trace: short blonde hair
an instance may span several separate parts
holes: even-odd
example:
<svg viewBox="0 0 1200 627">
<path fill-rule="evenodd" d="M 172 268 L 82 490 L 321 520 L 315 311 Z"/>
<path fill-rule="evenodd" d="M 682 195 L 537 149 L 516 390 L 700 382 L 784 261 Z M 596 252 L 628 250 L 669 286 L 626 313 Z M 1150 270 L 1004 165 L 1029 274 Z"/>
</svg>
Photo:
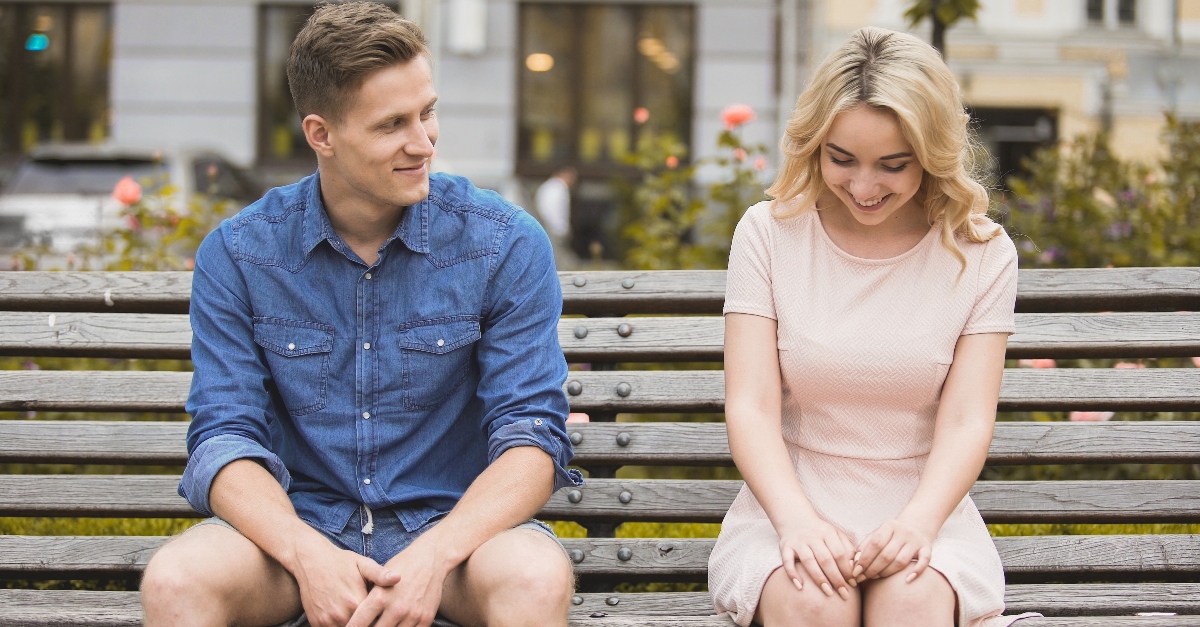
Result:
<svg viewBox="0 0 1200 627">
<path fill-rule="evenodd" d="M 816 200 L 827 191 L 821 173 L 821 145 L 837 115 L 863 104 L 893 112 L 924 173 L 917 200 L 923 204 L 930 224 L 942 219 L 942 243 L 966 268 L 966 259 L 954 238 L 959 235 L 973 242 L 986 242 L 998 234 L 1001 228 L 987 217 L 988 193 L 974 174 L 971 138 L 958 84 L 938 52 L 930 45 L 911 35 L 875 27 L 858 29 L 818 67 L 807 89 L 800 95 L 782 141 L 783 165 L 767 194 L 775 199 L 773 212 L 777 218 L 787 218 L 815 208 Z M 784 203 L 801 197 L 805 201 L 789 208 Z"/>
</svg>

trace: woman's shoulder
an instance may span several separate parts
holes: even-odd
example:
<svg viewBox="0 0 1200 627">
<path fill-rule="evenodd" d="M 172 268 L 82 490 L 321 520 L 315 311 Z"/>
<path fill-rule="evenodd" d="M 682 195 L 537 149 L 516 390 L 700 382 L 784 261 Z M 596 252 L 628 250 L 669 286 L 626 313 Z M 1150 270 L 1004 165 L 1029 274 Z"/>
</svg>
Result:
<svg viewBox="0 0 1200 627">
<path fill-rule="evenodd" d="M 765 234 L 787 227 L 798 226 L 810 218 L 811 211 L 800 211 L 803 202 L 797 198 L 789 201 L 767 200 L 762 201 L 748 208 L 739 222 L 739 230 L 744 225 L 754 231 Z"/>
<path fill-rule="evenodd" d="M 991 237 L 982 241 L 973 241 L 961 232 L 956 234 L 955 241 L 968 259 L 978 259 L 985 263 L 1005 263 L 1017 257 L 1017 250 L 1013 241 L 1003 226 L 990 221 L 979 225 L 979 233 L 986 235 L 991 233 Z"/>
</svg>

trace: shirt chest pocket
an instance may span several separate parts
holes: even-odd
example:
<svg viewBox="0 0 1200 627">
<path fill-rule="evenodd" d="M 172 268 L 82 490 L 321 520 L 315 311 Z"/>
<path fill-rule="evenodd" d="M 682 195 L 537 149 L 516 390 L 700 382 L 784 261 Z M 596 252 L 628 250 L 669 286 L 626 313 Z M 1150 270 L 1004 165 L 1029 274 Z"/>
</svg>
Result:
<svg viewBox="0 0 1200 627">
<path fill-rule="evenodd" d="M 333 327 L 319 323 L 260 317 L 253 320 L 254 342 L 263 348 L 273 381 L 288 412 L 293 417 L 315 412 L 325 408 L 327 404 L 330 354 L 333 348 L 335 333 Z"/>
<path fill-rule="evenodd" d="M 472 369 L 475 344 L 481 337 L 478 316 L 463 315 L 439 318 L 402 325 L 398 334 L 401 351 L 403 378 L 403 404 L 406 409 L 419 410 L 428 409 L 443 401 L 462 384 Z"/>
</svg>

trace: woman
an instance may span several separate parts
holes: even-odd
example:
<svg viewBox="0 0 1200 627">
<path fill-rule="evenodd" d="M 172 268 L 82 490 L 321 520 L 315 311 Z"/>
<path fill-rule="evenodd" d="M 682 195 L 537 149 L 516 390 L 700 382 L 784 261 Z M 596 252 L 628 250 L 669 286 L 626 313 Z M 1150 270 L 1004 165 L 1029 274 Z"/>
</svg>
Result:
<svg viewBox="0 0 1200 627">
<path fill-rule="evenodd" d="M 776 199 L 750 208 L 735 232 L 728 279 L 725 349 L 728 433 L 731 452 L 747 483 L 730 509 L 710 561 L 710 588 L 718 612 L 730 612 L 739 625 L 790 626 L 997 626 L 1017 619 L 1002 617 L 1004 582 L 1001 562 L 978 511 L 967 494 L 984 463 L 992 434 L 1008 335 L 1013 332 L 1017 252 L 1004 231 L 986 217 L 987 193 L 969 174 L 967 121 L 955 80 L 937 52 L 914 36 L 864 27 L 820 66 L 790 119 L 783 144 L 785 164 L 768 194 Z"/>
</svg>

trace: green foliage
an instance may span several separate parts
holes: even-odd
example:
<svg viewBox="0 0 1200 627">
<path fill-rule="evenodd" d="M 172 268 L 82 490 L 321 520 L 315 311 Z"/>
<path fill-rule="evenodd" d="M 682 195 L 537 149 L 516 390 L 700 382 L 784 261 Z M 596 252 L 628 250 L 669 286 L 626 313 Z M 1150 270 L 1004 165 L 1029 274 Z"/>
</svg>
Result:
<svg viewBox="0 0 1200 627">
<path fill-rule="evenodd" d="M 981 6 L 980 0 L 911 0 L 908 8 L 903 14 L 911 28 L 927 18 L 937 19 L 945 28 L 949 28 L 962 19 L 976 20 L 977 13 Z"/>
<path fill-rule="evenodd" d="M 222 219 L 231 215 L 240 207 L 231 200 L 193 193 L 185 201 L 177 187 L 168 183 L 156 181 L 148 177 L 140 182 L 143 188 L 155 190 L 134 203 L 123 208 L 120 214 L 121 227 L 101 234 L 99 242 L 83 246 L 66 257 L 65 268 L 59 265 L 63 260 L 42 246 L 29 247 L 18 252 L 15 256 L 23 270 L 97 270 L 120 271 L 191 270 L 195 253 L 204 237 L 216 227 Z"/>
<path fill-rule="evenodd" d="M 1200 155 L 1200 123 L 1187 123 L 1168 117 L 1165 137 L 1168 148 L 1166 156 L 1154 165 L 1122 161 L 1108 147 L 1108 137 L 1102 133 L 1079 137 L 1063 146 L 1040 150 L 1027 165 L 1028 177 L 1010 179 L 1011 196 L 1000 200 L 998 207 L 1007 228 L 1018 243 L 1022 267 L 1123 267 L 1200 265 Z"/>
<path fill-rule="evenodd" d="M 670 137 L 644 135 L 636 151 L 626 158 L 625 163 L 639 170 L 640 180 L 633 184 L 623 179 L 613 181 L 621 198 L 625 265 L 630 268 L 648 270 L 722 268 L 726 267 L 734 229 L 747 208 L 764 199 L 761 171 L 765 168 L 767 148 L 763 145 L 745 146 L 737 129 L 721 131 L 717 141 L 718 154 L 683 166 L 680 162 L 686 155 L 686 147 Z M 716 182 L 703 187 L 695 181 L 698 169 L 716 173 Z"/>
</svg>

